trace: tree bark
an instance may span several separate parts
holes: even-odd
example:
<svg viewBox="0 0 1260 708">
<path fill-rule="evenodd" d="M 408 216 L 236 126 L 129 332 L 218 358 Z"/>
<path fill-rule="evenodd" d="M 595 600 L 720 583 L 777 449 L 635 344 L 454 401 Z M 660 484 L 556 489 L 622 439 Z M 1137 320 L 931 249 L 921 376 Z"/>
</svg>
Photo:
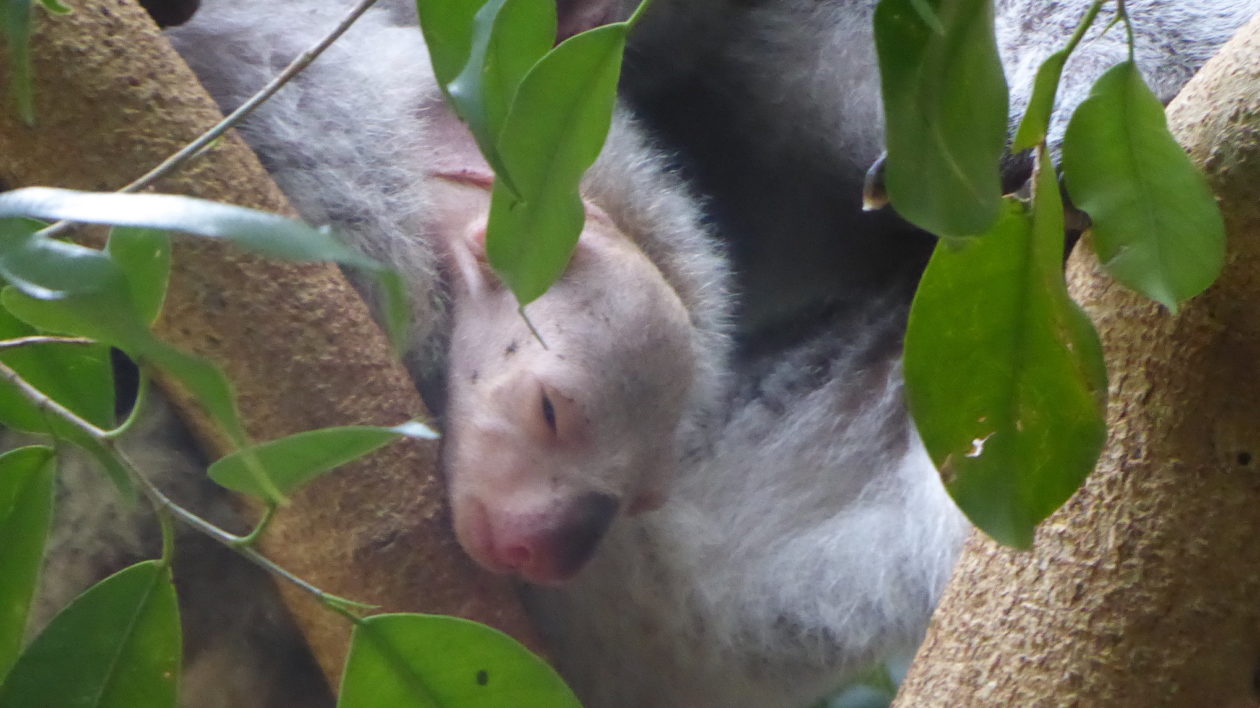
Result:
<svg viewBox="0 0 1260 708">
<path fill-rule="evenodd" d="M 1260 21 L 1259 17 L 1242 30 L 1185 88 L 1168 110 L 1171 129 L 1206 174 L 1221 203 L 1229 236 L 1228 262 L 1219 282 L 1175 316 L 1111 280 L 1088 249 L 1076 248 L 1068 266 L 1069 287 L 1100 329 L 1110 374 L 1109 443 L 1094 473 L 1070 502 L 1041 526 L 1032 552 L 1011 551 L 976 533 L 971 537 L 896 704 L 900 706 L 1255 706 L 1260 650 L 1260 199 Z"/>
<path fill-rule="evenodd" d="M 392 424 L 427 415 L 413 385 L 364 305 L 334 265 L 273 263 L 206 240 L 182 239 L 178 243 L 167 304 L 157 328 L 163 339 L 222 365 L 235 385 L 248 432 L 259 441 L 317 427 L 362 423 Z M 38 13 L 33 45 L 38 126 L 25 127 L 10 109 L 0 110 L 0 179 L 9 187 L 41 184 L 92 190 L 116 190 L 220 120 L 218 109 L 141 8 L 129 0 L 79 0 L 69 16 Z M 272 559 L 326 591 L 381 606 L 382 610 L 455 614 L 491 624 L 537 647 L 534 633 L 509 583 L 478 570 L 459 549 L 450 531 L 441 480 L 435 473 L 435 445 L 411 441 L 396 443 L 307 487 L 278 515 L 261 544 Z M 157 187 L 158 191 L 192 195 L 292 215 L 291 208 L 246 146 L 233 134 Z M 348 645 L 349 624 L 294 587 L 280 585 L 331 684 L 336 686 Z M 165 389 L 213 458 L 229 450 L 228 442 L 184 391 L 168 385 Z"/>
</svg>

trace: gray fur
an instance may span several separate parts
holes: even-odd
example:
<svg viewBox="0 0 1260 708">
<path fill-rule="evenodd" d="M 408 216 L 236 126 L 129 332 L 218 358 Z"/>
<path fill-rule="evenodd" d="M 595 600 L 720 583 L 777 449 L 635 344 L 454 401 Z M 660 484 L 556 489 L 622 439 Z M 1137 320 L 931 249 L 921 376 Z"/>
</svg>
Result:
<svg viewBox="0 0 1260 708">
<path fill-rule="evenodd" d="M 889 243 L 890 233 L 909 239 L 890 218 L 857 211 L 862 172 L 879 151 L 881 130 L 867 0 L 660 0 L 633 46 L 627 81 L 630 92 L 681 150 L 681 160 L 709 196 L 710 212 L 734 248 L 744 293 L 741 330 L 751 335 L 737 360 L 729 357 L 729 278 L 690 198 L 625 115 L 619 115 L 609 148 L 585 183 L 584 192 L 632 236 L 687 305 L 702 358 L 681 433 L 683 461 L 668 503 L 658 511 L 617 523 L 588 568 L 564 589 L 527 589 L 530 606 L 550 637 L 559 666 L 593 708 L 624 706 L 794 706 L 807 704 L 874 659 L 918 641 L 967 527 L 947 498 L 904 410 L 898 359 L 905 282 L 912 280 L 927 241 Z M 355 243 L 413 276 L 418 311 L 411 364 L 423 378 L 442 368 L 449 314 L 439 259 L 423 237 L 428 200 L 420 165 L 430 150 L 423 114 L 437 95 L 406 6 L 400 2 L 370 12 L 345 39 L 242 129 L 307 219 L 333 223 Z M 223 105 L 235 105 L 332 24 L 343 4 L 314 0 L 283 7 L 216 0 L 172 37 Z M 1209 1 L 1174 10 L 1143 36 L 1144 56 L 1161 96 L 1167 97 L 1258 3 Z M 1017 2 L 999 2 L 999 25 L 1013 83 L 1023 86 L 1085 2 Z M 114 560 L 140 552 L 141 540 L 111 507 L 82 500 L 64 502 L 62 512 L 82 530 L 58 538 L 48 576 L 86 583 L 68 563 L 91 545 Z M 194 459 L 163 417 L 135 446 L 182 462 L 151 461 L 178 476 L 193 474 Z M 1115 30 L 1071 65 L 1065 103 L 1078 103 L 1105 56 L 1115 55 Z M 188 706 L 211 706 L 225 697 L 205 687 L 254 682 L 244 658 L 228 684 L 198 677 L 186 681 Z M 765 334 L 825 302 L 841 302 L 780 340 Z M 206 651 L 191 676 L 215 676 L 229 653 Z M 1130 0 L 1140 23 L 1160 14 L 1169 2 Z"/>
<path fill-rule="evenodd" d="M 657 0 L 632 40 L 624 83 L 633 104 L 647 115 L 649 127 L 661 133 L 666 146 L 679 151 L 681 164 L 702 195 L 710 200 L 717 229 L 729 240 L 742 299 L 737 319 L 744 335 L 792 319 L 799 310 L 828 298 L 881 297 L 893 282 L 914 281 L 932 243 L 884 210 L 875 214 L 861 212 L 860 199 L 865 171 L 883 150 L 883 117 L 871 26 L 875 0 Z M 1131 0 L 1127 6 L 1136 26 L 1137 61 L 1159 97 L 1166 102 L 1239 26 L 1260 10 L 1258 0 Z M 1027 105 L 1036 69 L 1047 56 L 1062 47 L 1090 3 L 1086 0 L 996 0 L 995 22 L 1012 98 L 1012 123 Z M 1049 143 L 1056 152 L 1068 117 L 1106 67 L 1126 56 L 1123 25 L 1102 33 L 1112 15 L 1104 11 L 1067 66 Z M 1027 160 L 1009 163 L 1007 174 L 1012 189 L 1026 176 Z M 588 0 L 617 6 L 623 16 L 635 4 L 627 0 Z"/>
</svg>

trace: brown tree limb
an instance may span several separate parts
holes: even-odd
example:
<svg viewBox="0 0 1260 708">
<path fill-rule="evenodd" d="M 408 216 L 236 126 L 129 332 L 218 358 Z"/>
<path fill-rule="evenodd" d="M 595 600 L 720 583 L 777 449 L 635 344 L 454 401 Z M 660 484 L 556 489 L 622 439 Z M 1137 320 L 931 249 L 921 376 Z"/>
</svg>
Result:
<svg viewBox="0 0 1260 708">
<path fill-rule="evenodd" d="M 333 265 L 268 262 L 219 245 L 187 238 L 178 244 L 167 306 L 157 329 L 165 340 L 223 365 L 234 383 L 249 433 L 260 440 L 318 427 L 356 423 L 395 424 L 426 414 L 415 389 L 360 299 Z M 10 109 L 0 110 L 0 180 L 9 187 L 40 184 L 94 190 L 114 190 L 151 167 L 221 119 L 218 109 L 143 11 L 130 0 L 80 0 L 68 16 L 38 16 L 33 44 L 38 126 L 27 128 Z M 509 583 L 479 571 L 457 547 L 449 530 L 441 481 L 435 473 L 435 447 L 408 440 L 312 484 L 278 515 L 261 543 L 263 550 L 280 564 L 327 591 L 394 610 L 455 614 L 487 622 L 537 647 L 535 635 Z M 192 195 L 288 214 L 293 212 L 248 148 L 234 134 L 157 187 L 157 191 Z M 347 647 L 349 624 L 292 587 L 281 587 L 332 684 L 336 684 Z M 167 385 L 166 390 L 214 458 L 228 450 L 227 441 L 183 390 Z"/>
<path fill-rule="evenodd" d="M 1114 282 L 1087 249 L 1077 248 L 1069 264 L 1069 287 L 1099 327 L 1111 376 L 1108 418 L 1111 439 L 1097 469 L 1069 503 L 1040 527 L 1033 552 L 1006 550 L 978 533 L 972 536 L 896 704 L 900 706 L 1159 706 L 1224 707 L 1256 705 L 1260 641 L 1260 23 L 1258 17 L 1238 34 L 1169 107 L 1170 126 L 1196 162 L 1204 168 L 1221 204 L 1229 235 L 1229 258 L 1220 282 L 1175 316 Z"/>
</svg>

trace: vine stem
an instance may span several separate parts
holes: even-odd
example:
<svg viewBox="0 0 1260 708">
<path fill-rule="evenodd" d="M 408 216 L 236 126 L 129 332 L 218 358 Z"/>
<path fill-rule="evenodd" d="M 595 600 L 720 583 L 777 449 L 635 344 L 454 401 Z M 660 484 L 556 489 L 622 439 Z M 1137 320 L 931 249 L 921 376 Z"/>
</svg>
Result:
<svg viewBox="0 0 1260 708">
<path fill-rule="evenodd" d="M 45 413 L 52 415 L 82 432 L 115 458 L 154 507 L 160 518 L 168 515 L 234 551 L 246 559 L 314 596 L 323 604 L 343 615 L 350 615 L 349 607 L 367 606 L 326 592 L 275 563 L 248 544 L 256 534 L 241 536 L 231 533 L 209 522 L 172 500 L 147 478 L 119 446 L 116 438 L 107 431 L 84 419 L 30 384 L 15 369 L 0 361 L 0 379 L 12 385 L 27 399 Z M 169 533 L 169 526 L 163 526 L 163 560 L 168 561 L 173 539 Z"/>
</svg>

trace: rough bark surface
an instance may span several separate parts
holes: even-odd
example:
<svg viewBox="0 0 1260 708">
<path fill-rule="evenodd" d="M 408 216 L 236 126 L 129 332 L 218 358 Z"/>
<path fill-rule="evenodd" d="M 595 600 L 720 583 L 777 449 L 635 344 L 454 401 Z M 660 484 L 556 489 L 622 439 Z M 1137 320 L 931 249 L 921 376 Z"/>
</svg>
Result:
<svg viewBox="0 0 1260 708">
<path fill-rule="evenodd" d="M 250 434 L 261 440 L 318 427 L 356 423 L 394 424 L 426 414 L 418 394 L 361 300 L 333 265 L 267 262 L 212 243 L 187 239 L 178 244 L 167 306 L 158 328 L 163 339 L 221 364 L 234 382 Z M 116 190 L 220 120 L 218 109 L 142 10 L 130 0 L 80 0 L 66 17 L 38 13 L 33 41 L 38 126 L 27 128 L 10 109 L 0 110 L 0 181 L 10 187 L 41 184 L 95 190 Z M 433 445 L 400 442 L 305 489 L 277 516 L 261 547 L 280 564 L 325 590 L 394 611 L 419 611 L 462 615 L 499 627 L 533 646 L 539 646 L 511 586 L 479 570 L 464 556 L 450 533 Z M 158 184 L 158 191 L 193 195 L 292 215 L 292 211 L 250 151 L 232 135 L 176 175 Z M 291 586 L 281 586 L 332 685 L 336 685 L 348 644 L 349 624 Z M 228 450 L 226 441 L 182 390 L 166 387 L 184 417 L 214 458 Z"/>
<path fill-rule="evenodd" d="M 1220 282 L 1175 316 L 1110 280 L 1087 249 L 1076 248 L 1069 265 L 1069 288 L 1100 328 L 1110 373 L 1109 442 L 1099 466 L 1076 496 L 1040 528 L 1032 553 L 1010 551 L 974 533 L 897 702 L 897 706 L 1254 706 L 1257 702 L 1257 666 L 1260 661 L 1260 367 L 1260 65 L 1260 17 L 1248 26 L 1190 83 L 1168 110 L 1172 131 L 1204 170 L 1221 202 L 1229 235 L 1229 258 Z"/>
</svg>

